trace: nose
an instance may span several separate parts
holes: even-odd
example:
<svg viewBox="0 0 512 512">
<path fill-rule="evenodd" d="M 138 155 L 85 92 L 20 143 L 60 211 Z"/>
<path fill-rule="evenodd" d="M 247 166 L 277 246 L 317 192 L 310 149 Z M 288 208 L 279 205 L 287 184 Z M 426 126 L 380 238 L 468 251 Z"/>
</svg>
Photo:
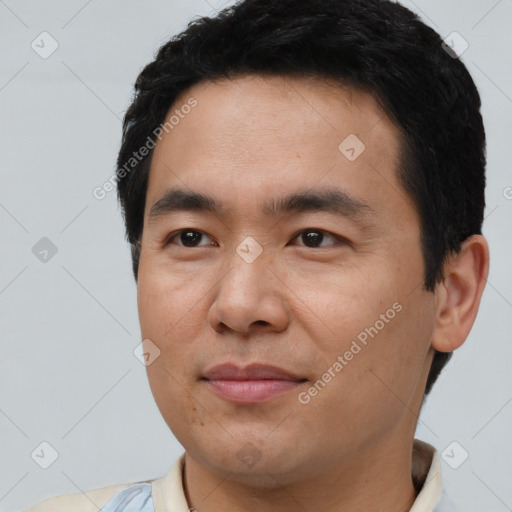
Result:
<svg viewBox="0 0 512 512">
<path fill-rule="evenodd" d="M 217 285 L 216 295 L 208 314 L 209 324 L 218 332 L 232 331 L 244 335 L 248 335 L 252 333 L 277 332 L 285 330 L 289 323 L 289 308 L 287 307 L 286 286 L 273 267 L 271 259 L 265 252 L 251 262 L 245 261 L 237 252 L 233 255 L 230 268 Z"/>
</svg>

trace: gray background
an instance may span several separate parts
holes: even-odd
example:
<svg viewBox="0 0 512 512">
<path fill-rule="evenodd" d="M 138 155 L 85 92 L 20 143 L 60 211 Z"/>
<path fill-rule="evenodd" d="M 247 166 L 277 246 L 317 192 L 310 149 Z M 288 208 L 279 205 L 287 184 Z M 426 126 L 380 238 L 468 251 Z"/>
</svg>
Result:
<svg viewBox="0 0 512 512">
<path fill-rule="evenodd" d="M 100 202 L 91 193 L 112 174 L 120 141 L 122 117 L 128 105 L 135 77 L 162 44 L 197 15 L 209 15 L 231 3 L 211 0 L 166 1 L 76 0 L 46 2 L 0 0 L 0 80 L 1 170 L 0 209 L 1 236 L 0 303 L 1 354 L 0 369 L 0 512 L 20 510 L 48 496 L 163 476 L 182 450 L 162 419 L 150 392 L 144 367 L 132 354 L 140 341 L 135 286 L 114 191 Z M 488 177 L 486 218 L 483 230 L 491 245 L 491 271 L 478 319 L 465 345 L 458 351 L 432 393 L 421 414 L 417 436 L 435 445 L 440 453 L 455 440 L 442 464 L 444 481 L 455 504 L 463 511 L 512 511 L 511 460 L 512 389 L 510 332 L 512 328 L 511 246 L 512 188 L 510 165 L 512 98 L 512 0 L 420 0 L 403 2 L 444 37 L 456 30 L 470 44 L 462 57 L 480 89 L 488 141 Z M 43 30 L 49 32 L 60 47 L 44 60 L 30 46 Z M 42 469 L 30 455 L 45 440 L 58 452 L 58 459 L 47 469 Z M 48 237 L 58 250 L 43 263 L 31 250 L 42 237 Z M 41 464 L 51 451 L 42 447 L 34 457 Z M 456 470 L 449 466 L 461 461 L 466 450 L 470 456 Z M 45 52 L 52 41 L 45 39 Z"/>
</svg>

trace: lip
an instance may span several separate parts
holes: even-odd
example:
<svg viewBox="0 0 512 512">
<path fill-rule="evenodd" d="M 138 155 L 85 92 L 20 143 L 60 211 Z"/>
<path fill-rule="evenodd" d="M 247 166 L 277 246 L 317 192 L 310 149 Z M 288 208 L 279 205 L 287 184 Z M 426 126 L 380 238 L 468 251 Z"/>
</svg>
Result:
<svg viewBox="0 0 512 512">
<path fill-rule="evenodd" d="M 205 371 L 202 378 L 213 393 L 225 400 L 242 404 L 259 403 L 268 401 L 282 394 L 297 388 L 307 380 L 292 372 L 276 366 L 255 363 L 242 368 L 233 363 L 225 363 L 211 367 Z"/>
</svg>

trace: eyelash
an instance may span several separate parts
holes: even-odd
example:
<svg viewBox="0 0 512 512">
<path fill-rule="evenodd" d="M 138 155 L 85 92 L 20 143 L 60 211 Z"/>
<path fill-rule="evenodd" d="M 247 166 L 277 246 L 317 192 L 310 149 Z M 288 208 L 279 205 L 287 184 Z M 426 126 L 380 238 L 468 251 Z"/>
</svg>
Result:
<svg viewBox="0 0 512 512">
<path fill-rule="evenodd" d="M 342 237 L 333 234 L 327 231 L 322 229 L 312 228 L 308 228 L 300 231 L 293 236 L 292 240 L 296 239 L 301 235 L 305 233 L 311 232 L 320 233 L 325 236 L 326 235 L 332 238 L 336 241 L 343 244 L 351 244 L 348 240 Z M 173 244 L 172 240 L 177 237 L 183 233 L 188 232 L 198 233 L 199 234 L 209 236 L 199 230 L 190 228 L 185 228 L 174 233 L 168 237 L 164 243 L 164 247 Z M 203 246 L 188 247 L 184 245 L 176 244 L 180 247 L 191 249 L 199 247 L 206 247 L 212 244 L 202 245 Z M 310 247 L 303 245 L 301 246 L 310 249 L 323 249 L 331 246 Z M 320 243 L 324 242 L 322 240 Z"/>
</svg>

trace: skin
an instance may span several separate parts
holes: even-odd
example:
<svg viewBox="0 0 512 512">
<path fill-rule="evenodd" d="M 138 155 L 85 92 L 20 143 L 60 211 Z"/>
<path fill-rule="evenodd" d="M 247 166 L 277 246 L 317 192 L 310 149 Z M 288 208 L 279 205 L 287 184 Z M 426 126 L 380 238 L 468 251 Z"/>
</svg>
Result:
<svg viewBox="0 0 512 512">
<path fill-rule="evenodd" d="M 193 96 L 199 104 L 156 144 L 150 168 L 138 280 L 138 308 L 143 338 L 152 340 L 161 354 L 147 369 L 150 386 L 163 417 L 186 451 L 185 483 L 188 502 L 200 512 L 229 511 L 325 511 L 408 510 L 416 498 L 411 475 L 412 442 L 434 349 L 449 351 L 463 343 L 475 319 L 488 270 L 488 249 L 484 237 L 475 235 L 466 241 L 461 252 L 446 262 L 444 279 L 433 294 L 422 289 L 424 268 L 420 242 L 420 223 L 416 208 L 395 177 L 401 132 L 386 116 L 372 96 L 334 84 L 303 78 L 245 76 L 191 87 L 176 102 L 169 114 Z M 201 377 L 205 369 L 228 360 L 243 366 L 255 362 L 273 364 L 291 370 L 308 380 L 296 389 L 261 404 L 233 404 L 213 394 Z M 269 199 L 301 190 L 335 187 L 368 204 L 374 212 L 359 221 L 322 211 L 266 217 L 260 207 Z M 307 405 L 299 402 L 297 393 L 308 390 L 351 345 L 361 331 L 374 324 L 396 302 L 403 307 Z M 150 209 L 170 187 L 207 194 L 226 204 L 225 213 L 179 211 L 149 220 Z M 367 146 L 357 159 L 350 162 L 337 147 L 350 134 L 354 134 Z M 250 264 L 240 257 L 235 250 L 248 235 L 256 240 L 264 251 Z M 170 235 L 187 228 L 202 232 L 195 247 L 187 247 Z M 236 454 L 250 441 L 261 458 L 249 468 Z M 313 228 L 325 231 L 319 247 L 306 245 L 300 232 Z"/>
</svg>

